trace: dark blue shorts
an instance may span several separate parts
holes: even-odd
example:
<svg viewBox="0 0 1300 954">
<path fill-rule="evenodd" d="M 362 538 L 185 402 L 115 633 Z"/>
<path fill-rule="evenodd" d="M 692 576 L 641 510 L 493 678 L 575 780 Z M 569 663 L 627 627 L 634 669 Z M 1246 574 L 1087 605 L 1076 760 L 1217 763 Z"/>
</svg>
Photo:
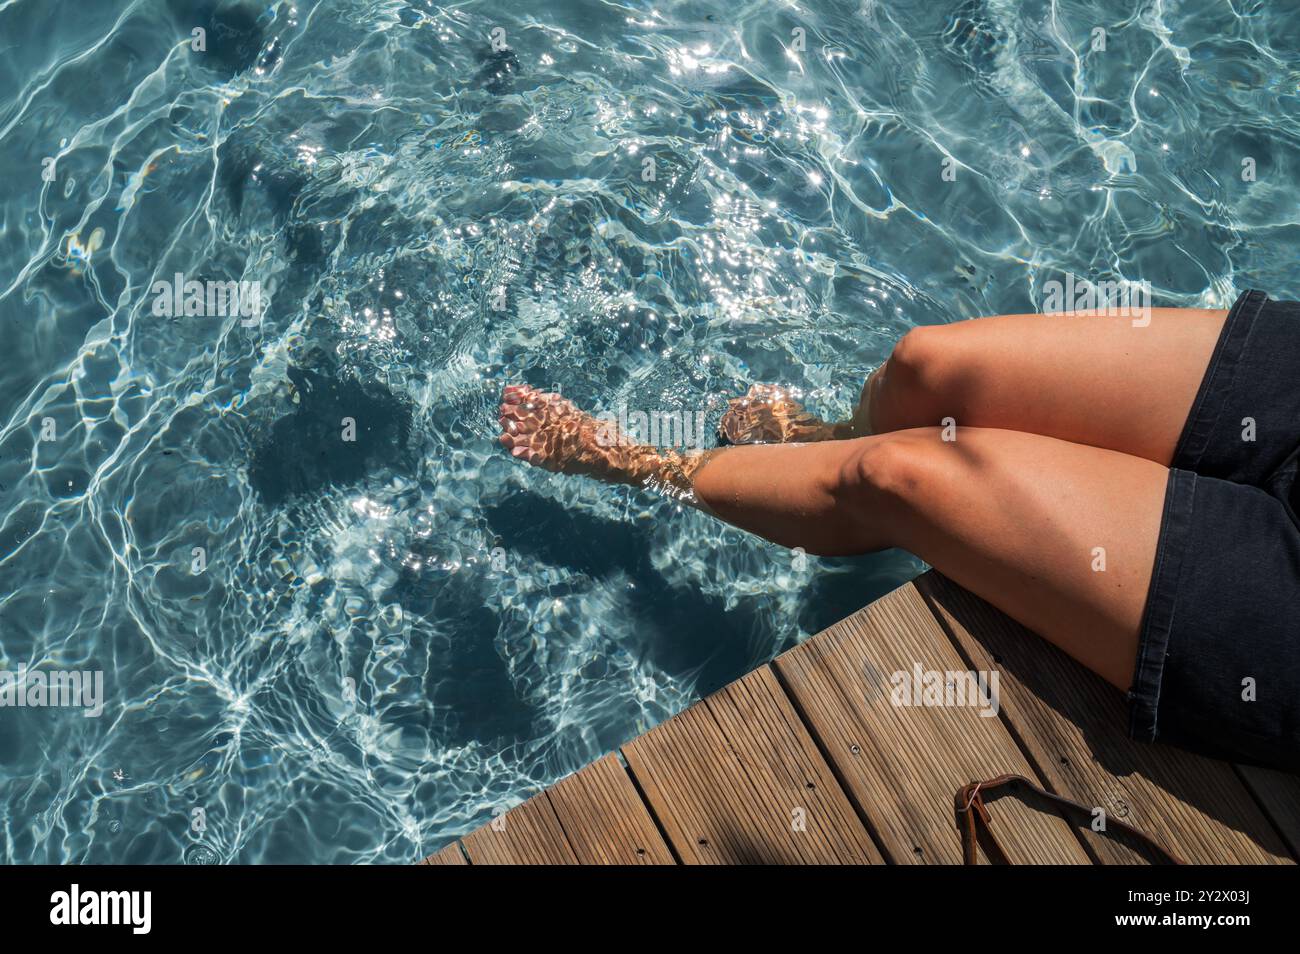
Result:
<svg viewBox="0 0 1300 954">
<path fill-rule="evenodd" d="M 1178 444 L 1169 475 L 1154 570 L 1142 624 L 1131 701 L 1130 735 L 1141 740 L 1166 742 L 1215 757 L 1300 770 L 1300 487 L 1300 303 L 1270 301 L 1261 291 L 1247 291 L 1232 307 Z"/>
</svg>

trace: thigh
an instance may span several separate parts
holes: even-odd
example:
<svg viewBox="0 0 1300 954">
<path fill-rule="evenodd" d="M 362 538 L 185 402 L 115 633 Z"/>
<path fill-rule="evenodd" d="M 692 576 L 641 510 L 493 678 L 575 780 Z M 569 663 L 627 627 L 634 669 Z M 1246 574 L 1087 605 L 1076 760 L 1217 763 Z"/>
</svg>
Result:
<svg viewBox="0 0 1300 954">
<path fill-rule="evenodd" d="M 1128 690 L 1132 681 L 1142 618 L 1157 548 L 1168 469 L 1142 458 L 1029 433 L 983 428 L 958 428 L 955 440 L 945 442 L 941 429 L 917 428 L 863 440 L 864 483 L 871 486 L 891 544 L 905 548 L 1050 641 L 1121 689 Z"/>
<path fill-rule="evenodd" d="M 914 329 L 899 344 L 872 388 L 871 421 L 873 433 L 935 424 L 950 416 L 960 425 L 1023 431 L 1113 450 L 1169 466 L 1227 315 L 1226 311 L 1152 308 L 1149 323 L 1135 325 L 1128 316 L 1006 315 Z"/>
</svg>

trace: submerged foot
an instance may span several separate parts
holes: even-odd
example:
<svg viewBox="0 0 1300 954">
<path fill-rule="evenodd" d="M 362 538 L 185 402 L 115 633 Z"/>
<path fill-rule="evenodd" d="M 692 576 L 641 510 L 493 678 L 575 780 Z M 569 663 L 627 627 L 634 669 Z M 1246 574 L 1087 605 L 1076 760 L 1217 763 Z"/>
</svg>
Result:
<svg viewBox="0 0 1300 954">
<path fill-rule="evenodd" d="M 620 445 L 614 425 L 582 411 L 559 394 L 543 392 L 526 385 L 509 385 L 504 390 L 499 411 L 499 422 L 503 432 L 499 440 L 516 457 L 549 471 L 587 476 L 611 482 L 622 482 L 630 477 L 626 449 Z"/>
<path fill-rule="evenodd" d="M 730 444 L 782 443 L 812 442 L 832 439 L 836 436 L 834 427 L 809 412 L 800 404 L 791 398 L 788 391 L 776 385 L 755 384 L 744 397 L 732 399 L 719 425 L 719 437 Z"/>
</svg>

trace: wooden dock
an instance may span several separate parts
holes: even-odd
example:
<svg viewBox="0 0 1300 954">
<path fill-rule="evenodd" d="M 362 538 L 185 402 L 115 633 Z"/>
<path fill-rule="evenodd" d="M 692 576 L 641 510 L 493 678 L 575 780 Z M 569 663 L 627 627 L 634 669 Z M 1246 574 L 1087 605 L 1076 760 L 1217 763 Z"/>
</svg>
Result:
<svg viewBox="0 0 1300 954">
<path fill-rule="evenodd" d="M 422 864 L 961 864 L 962 854 L 954 816 L 954 794 L 967 783 L 1011 772 L 1146 832 L 1188 863 L 1294 863 L 1300 859 L 1300 777 L 1211 760 L 1166 747 L 1135 743 L 1126 737 L 1127 702 L 1112 687 L 983 602 L 932 571 L 884 597 L 630 742 L 523 803 L 425 859 Z M 1147 863 L 1142 851 L 1018 799 L 1001 798 L 988 804 L 998 838 L 1013 863 Z M 917 667 L 929 672 L 997 671 L 999 712 L 968 706 L 896 706 L 891 700 L 890 676 Z"/>
</svg>

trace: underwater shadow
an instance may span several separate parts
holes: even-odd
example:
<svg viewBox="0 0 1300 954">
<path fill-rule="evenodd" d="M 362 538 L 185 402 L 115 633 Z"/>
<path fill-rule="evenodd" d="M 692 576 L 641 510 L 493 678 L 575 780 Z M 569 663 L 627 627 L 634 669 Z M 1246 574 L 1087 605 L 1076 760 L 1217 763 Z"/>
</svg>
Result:
<svg viewBox="0 0 1300 954">
<path fill-rule="evenodd" d="M 278 43 L 266 44 L 264 7 L 247 0 L 167 0 L 169 12 L 183 34 L 188 37 L 194 29 L 202 29 L 205 35 L 204 49 L 196 54 L 197 62 L 210 68 L 228 80 L 256 65 L 267 68 L 279 60 Z"/>
<path fill-rule="evenodd" d="M 916 576 L 923 564 L 898 551 L 889 551 L 889 555 L 898 559 L 885 559 L 880 552 L 854 557 L 816 558 L 826 572 L 819 573 L 805 590 L 799 617 L 799 627 L 811 634 L 817 634 L 850 616 L 870 603 L 903 585 Z M 793 647 L 794 641 L 792 637 L 782 650 Z"/>
<path fill-rule="evenodd" d="M 753 655 L 766 626 L 753 609 L 727 609 L 721 599 L 666 581 L 652 563 L 653 542 L 647 530 L 573 511 L 546 497 L 525 491 L 502 500 L 484 512 L 489 525 L 513 558 L 565 567 L 599 581 L 611 581 L 620 573 L 637 584 L 622 594 L 637 624 L 639 650 L 656 668 L 675 676 L 692 676 L 699 694 L 708 695 L 766 660 Z"/>
<path fill-rule="evenodd" d="M 298 401 L 291 412 L 277 419 L 250 453 L 249 482 L 269 506 L 297 495 L 359 481 L 378 465 L 389 464 L 404 457 L 411 430 L 412 408 L 387 389 L 323 369 L 290 366 L 287 371 Z"/>
</svg>

